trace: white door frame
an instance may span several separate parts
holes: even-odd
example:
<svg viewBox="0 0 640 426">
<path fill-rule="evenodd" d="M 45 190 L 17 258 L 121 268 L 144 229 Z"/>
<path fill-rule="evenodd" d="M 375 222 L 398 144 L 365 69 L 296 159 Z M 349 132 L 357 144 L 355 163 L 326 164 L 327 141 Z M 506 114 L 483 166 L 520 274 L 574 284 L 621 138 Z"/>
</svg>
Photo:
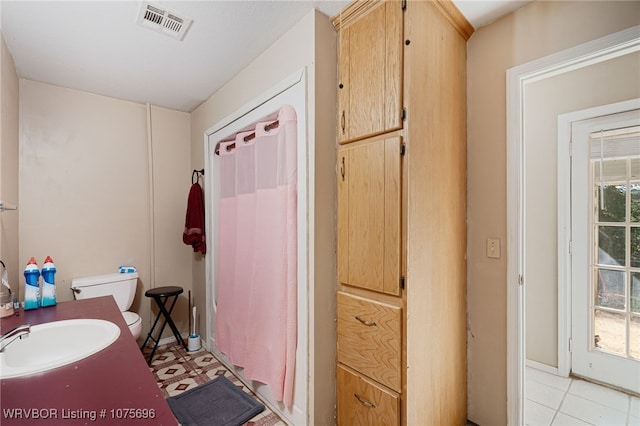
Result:
<svg viewBox="0 0 640 426">
<path fill-rule="evenodd" d="M 526 160 L 524 156 L 524 90 L 527 84 L 535 82 L 640 50 L 640 26 L 635 26 L 627 29 L 575 47 L 507 70 L 507 248 L 508 259 L 507 266 L 507 417 L 509 425 L 524 425 L 524 381 L 525 347 L 524 283 L 526 279 L 523 275 L 525 262 L 524 241 L 524 226 L 526 218 L 524 214 L 524 165 Z M 559 322 L 558 341 L 567 342 L 569 332 L 565 324 Z M 559 307 L 566 304 L 565 295 L 559 292 Z M 558 276 L 566 276 L 566 272 L 558 265 Z M 567 365 L 559 366 L 559 371 L 565 371 Z"/>
<path fill-rule="evenodd" d="M 235 372 L 245 385 L 260 396 L 262 400 L 288 424 L 307 425 L 312 417 L 311 412 L 313 408 L 308 393 L 313 391 L 313 379 L 308 369 L 311 364 L 309 354 L 313 352 L 311 344 L 313 337 L 310 333 L 309 320 L 312 316 L 313 301 L 312 297 L 314 285 L 312 270 L 313 248 L 314 198 L 308 195 L 309 188 L 314 188 L 313 175 L 313 161 L 308 161 L 308 152 L 314 152 L 308 136 L 308 95 L 307 91 L 308 73 L 306 66 L 276 84 L 262 94 L 256 97 L 232 114 L 219 121 L 204 131 L 205 179 L 205 203 L 210 212 L 206 215 L 205 222 L 208 253 L 205 268 L 205 282 L 206 316 L 205 335 L 202 339 L 203 346 L 215 355 L 229 369 Z M 219 186 L 215 180 L 219 174 L 213 150 L 216 144 L 279 109 L 284 103 L 294 107 L 298 115 L 297 126 L 298 143 L 297 148 L 297 199 L 298 247 L 303 249 L 298 249 L 297 276 L 298 288 L 298 326 L 293 407 L 287 407 L 275 400 L 269 387 L 256 381 L 249 381 L 214 344 L 213 333 L 216 307 L 214 302 L 217 292 L 214 281 L 217 243 L 216 233 L 218 216 L 216 203 L 219 198 Z"/>
<path fill-rule="evenodd" d="M 560 341 L 560 332 L 558 338 L 558 375 L 566 377 L 571 373 L 571 353 L 569 349 L 568 341 L 571 336 L 571 324 L 572 320 L 571 297 L 572 276 L 571 271 L 571 256 L 569 252 L 569 246 L 571 239 L 571 182 L 570 178 L 571 170 L 571 160 L 569 155 L 570 143 L 572 136 L 572 123 L 576 122 L 623 112 L 640 108 L 640 98 L 629 100 L 563 114 L 558 116 L 557 146 L 558 150 L 558 237 L 558 315 L 559 329 L 562 329 L 565 340 Z"/>
</svg>

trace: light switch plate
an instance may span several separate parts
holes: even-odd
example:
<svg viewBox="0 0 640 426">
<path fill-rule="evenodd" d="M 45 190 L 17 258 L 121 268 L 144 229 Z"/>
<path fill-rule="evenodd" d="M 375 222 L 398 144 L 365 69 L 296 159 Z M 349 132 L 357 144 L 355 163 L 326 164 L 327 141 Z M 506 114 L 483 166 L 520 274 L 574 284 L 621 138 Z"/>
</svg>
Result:
<svg viewBox="0 0 640 426">
<path fill-rule="evenodd" d="M 499 259 L 501 256 L 501 254 L 500 239 L 494 238 L 488 238 L 486 244 L 486 256 L 489 258 L 494 258 Z"/>
</svg>

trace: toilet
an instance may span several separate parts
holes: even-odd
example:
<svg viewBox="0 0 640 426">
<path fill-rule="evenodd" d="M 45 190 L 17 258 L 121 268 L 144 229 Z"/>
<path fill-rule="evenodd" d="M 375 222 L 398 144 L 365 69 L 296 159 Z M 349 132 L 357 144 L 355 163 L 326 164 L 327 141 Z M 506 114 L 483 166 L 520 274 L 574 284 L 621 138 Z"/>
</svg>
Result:
<svg viewBox="0 0 640 426">
<path fill-rule="evenodd" d="M 140 336 L 142 329 L 142 322 L 140 316 L 134 312 L 127 311 L 131 306 L 135 295 L 138 276 L 138 272 L 132 272 L 128 273 L 116 273 L 72 279 L 71 284 L 71 289 L 73 292 L 76 300 L 105 296 L 112 295 L 114 298 L 135 340 Z"/>
</svg>

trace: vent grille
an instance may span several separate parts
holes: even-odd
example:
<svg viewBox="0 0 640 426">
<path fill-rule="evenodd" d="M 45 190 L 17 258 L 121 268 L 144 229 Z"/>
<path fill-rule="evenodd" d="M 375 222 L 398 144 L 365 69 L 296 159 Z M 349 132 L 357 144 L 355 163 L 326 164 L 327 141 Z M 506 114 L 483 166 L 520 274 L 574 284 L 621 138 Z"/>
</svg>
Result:
<svg viewBox="0 0 640 426">
<path fill-rule="evenodd" d="M 143 2 L 137 19 L 137 23 L 142 26 L 162 33 L 178 40 L 183 40 L 184 37 L 193 20 L 188 18 L 183 17 L 152 4 Z"/>
</svg>

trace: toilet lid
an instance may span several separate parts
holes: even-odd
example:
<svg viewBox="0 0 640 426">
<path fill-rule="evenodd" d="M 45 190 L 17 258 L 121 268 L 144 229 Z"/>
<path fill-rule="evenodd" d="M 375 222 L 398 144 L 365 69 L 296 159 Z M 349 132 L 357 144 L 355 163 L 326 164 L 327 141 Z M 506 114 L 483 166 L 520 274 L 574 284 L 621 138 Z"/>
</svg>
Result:
<svg viewBox="0 0 640 426">
<path fill-rule="evenodd" d="M 141 320 L 138 314 L 137 314 L 133 312 L 125 311 L 126 312 L 121 312 L 128 326 L 130 326 Z"/>
</svg>

